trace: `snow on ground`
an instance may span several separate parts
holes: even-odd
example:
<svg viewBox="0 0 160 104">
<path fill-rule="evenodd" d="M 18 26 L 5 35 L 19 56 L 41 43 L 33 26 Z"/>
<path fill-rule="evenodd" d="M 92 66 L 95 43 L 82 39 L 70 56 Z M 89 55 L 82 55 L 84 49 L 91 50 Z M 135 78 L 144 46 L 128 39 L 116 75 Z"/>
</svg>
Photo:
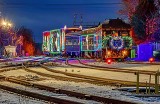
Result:
<svg viewBox="0 0 160 104">
<path fill-rule="evenodd" d="M 34 67 L 36 68 L 33 67 L 28 69 L 36 71 L 43 73 L 49 74 L 53 75 L 51 74 L 56 75 L 62 76 L 69 77 L 63 74 L 55 73 L 48 71 L 43 68 L 39 67 Z"/>
<path fill-rule="evenodd" d="M 124 73 L 120 72 L 106 71 L 92 69 L 86 68 L 69 67 L 66 68 L 64 67 L 59 68 L 61 67 L 50 67 L 51 69 L 56 70 L 63 71 L 64 73 L 67 69 L 67 73 L 81 74 L 83 75 L 92 76 L 104 78 L 113 79 L 121 80 L 132 81 L 136 81 L 136 77 L 138 77 L 132 73 Z M 149 82 L 149 75 L 140 75 L 140 82 L 147 82 L 145 81 Z M 151 83 L 154 83 L 154 76 L 152 76 L 151 79 Z"/>
<path fill-rule="evenodd" d="M 20 96 L 19 96 L 16 94 L 12 94 L 6 91 L 2 90 L 0 90 L 0 104 L 47 104 L 47 103 L 40 101 L 34 100 Z"/>
<path fill-rule="evenodd" d="M 152 104 L 160 103 L 160 99 L 154 98 L 150 98 L 150 101 L 148 101 L 149 99 L 141 98 L 137 98 L 131 95 L 131 93 L 123 92 L 115 90 L 113 90 L 111 89 L 116 87 L 106 86 L 101 86 L 85 83 L 78 83 L 66 81 L 61 81 L 57 80 L 59 81 L 50 78 L 40 81 L 34 81 L 34 83 L 36 83 L 44 85 L 52 86 L 57 88 L 69 90 L 78 92 L 82 92 L 82 93 L 94 95 L 99 96 L 108 97 L 122 100 L 134 102 L 141 103 L 146 103 L 150 104 L 152 102 L 156 102 Z M 3 74 L 10 76 L 27 76 L 25 75 L 39 76 L 37 75 L 32 73 L 26 72 L 23 70 L 15 70 L 13 71 L 6 72 Z M 12 99 L 11 100 L 12 102 Z"/>
<path fill-rule="evenodd" d="M 99 96 L 108 97 L 122 100 L 139 103 L 152 104 L 160 104 L 160 97 L 151 97 L 143 98 L 134 97 L 131 93 L 114 90 L 111 90 L 116 87 L 106 86 L 101 86 L 85 83 L 80 82 L 78 83 L 66 81 L 62 81 L 56 80 L 49 78 L 45 78 L 44 80 L 40 81 L 34 81 L 34 83 L 36 83 L 44 85 L 52 86 L 60 89 L 64 89 L 83 93 L 88 94 Z M 64 67 L 57 66 L 59 67 L 54 66 L 53 69 L 53 70 L 57 69 L 55 70 L 65 71 L 67 68 L 67 72 L 72 73 L 82 74 L 87 75 L 92 75 L 98 77 L 108 78 L 113 79 L 119 79 L 131 80 L 136 81 L 136 76 L 134 75 L 124 73 L 105 71 L 100 71 L 92 69 L 80 68 L 75 68 L 68 66 L 65 65 L 65 63 L 60 61 L 60 64 Z M 85 60 L 85 63 L 89 64 L 93 64 L 102 66 L 115 67 L 131 69 L 136 69 L 141 70 L 139 69 L 146 70 L 157 70 L 157 67 L 158 69 L 160 65 L 151 65 L 137 64 L 133 64 L 117 63 L 107 64 L 104 62 L 98 62 Z M 3 72 L 2 75 L 11 76 L 24 76 L 28 75 L 37 76 L 39 75 L 31 73 L 30 73 L 20 69 L 18 70 L 16 70 L 7 72 Z M 5 92 L 0 91 L 0 96 L 3 95 L 4 97 L 11 96 L 11 99 L 7 100 L 9 102 L 13 101 L 17 101 L 20 99 L 16 99 L 15 96 L 11 95 L 8 95 L 8 93 L 3 93 Z M 140 76 L 140 81 L 144 81 L 149 80 L 149 76 L 141 75 Z M 44 73 L 52 74 L 49 72 L 47 72 L 39 68 L 33 68 L 33 70 L 38 70 Z M 72 64 L 76 64 L 81 65 L 77 63 L 76 62 L 72 62 Z M 154 79 L 152 75 L 152 83 L 154 83 Z M 1 101 L 3 102 L 4 100 L 0 98 L 0 103 Z M 7 99 L 9 98 L 5 98 L 3 99 Z M 42 77 L 42 76 L 38 76 L 40 77 Z M 31 104 L 33 103 L 28 103 Z"/>
<path fill-rule="evenodd" d="M 58 98 L 70 100 L 78 102 L 81 102 L 87 104 L 101 104 L 101 103 L 89 100 L 84 100 L 72 97 L 70 97 L 64 94 L 58 94 L 50 92 L 44 90 L 40 90 L 36 88 L 32 88 L 17 84 L 4 81 L 5 82 L 1 81 L 3 82 L 0 82 L 0 84 L 2 84 L 13 87 L 17 89 L 20 89 L 32 92 L 38 93 L 44 95 Z"/>
<path fill-rule="evenodd" d="M 15 77 L 22 76 L 31 75 L 35 76 L 38 75 L 33 73 L 27 72 L 26 71 L 22 69 L 18 69 L 18 70 L 9 71 L 0 73 L 0 75 L 11 76 L 17 76 Z"/>
<path fill-rule="evenodd" d="M 105 62 L 89 62 L 91 63 L 86 63 L 88 64 L 100 66 L 112 67 L 117 68 L 133 69 L 138 70 L 145 70 L 154 71 L 158 71 L 160 69 L 160 65 L 156 65 L 142 64 L 129 64 L 121 62 L 114 62 L 110 64 L 108 64 Z"/>
<path fill-rule="evenodd" d="M 101 96 L 103 97 L 116 99 L 132 102 L 138 103 L 151 104 L 159 104 L 160 102 L 160 98 L 156 97 L 158 98 L 150 97 L 149 99 L 145 98 L 142 98 L 134 97 L 131 93 L 125 92 L 115 90 L 111 90 L 115 88 L 116 87 L 106 86 L 99 86 L 92 84 L 84 83 L 80 82 L 78 83 L 72 82 L 51 80 L 44 80 L 46 81 L 43 81 L 33 82 L 36 83 L 49 86 L 67 90 L 74 91 L 87 94 L 92 95 Z"/>
</svg>

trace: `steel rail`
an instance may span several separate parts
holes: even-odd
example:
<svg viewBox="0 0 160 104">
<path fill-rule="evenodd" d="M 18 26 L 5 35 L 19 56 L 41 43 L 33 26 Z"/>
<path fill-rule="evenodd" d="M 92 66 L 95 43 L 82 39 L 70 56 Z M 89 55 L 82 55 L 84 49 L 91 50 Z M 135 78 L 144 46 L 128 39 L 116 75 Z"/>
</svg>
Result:
<svg viewBox="0 0 160 104">
<path fill-rule="evenodd" d="M 134 74 L 138 72 L 141 74 L 148 75 L 154 75 L 158 72 L 157 71 L 153 71 L 139 70 L 131 69 L 117 68 L 103 66 L 91 65 L 83 63 L 78 59 L 76 60 L 80 61 L 78 62 L 84 66 L 71 64 L 68 62 L 68 58 L 66 61 L 66 64 L 74 67 L 86 68 L 99 70 L 106 71 L 120 72 L 125 73 L 133 73 Z"/>
<path fill-rule="evenodd" d="M 97 77 L 84 75 L 69 73 L 56 70 L 49 68 L 43 65 L 40 65 L 41 67 L 47 69 L 45 70 L 55 73 L 65 74 L 64 75 L 72 77 L 71 79 L 79 78 L 76 80 L 86 81 L 90 83 L 92 83 L 102 85 L 114 85 L 129 86 L 135 86 L 136 84 L 136 82 L 132 81 L 119 80 L 104 78 Z M 144 86 L 142 87 L 146 86 L 146 83 L 142 82 L 140 82 L 140 86 Z M 37 72 L 35 73 L 43 75 L 42 74 L 44 75 L 44 73 Z M 154 83 L 149 84 L 152 86 L 154 86 Z M 56 76 L 60 78 L 62 76 Z M 36 71 L 30 70 L 33 72 L 34 72 Z M 50 77 L 53 76 L 49 74 Z M 48 76 L 47 73 L 46 75 Z"/>
<path fill-rule="evenodd" d="M 63 99 L 62 99 L 54 97 L 48 96 L 33 92 L 23 90 L 14 88 L 4 85 L 0 84 L 0 89 L 1 89 L 15 93 L 29 97 L 35 98 L 41 100 L 50 102 L 54 103 L 63 104 L 84 104 L 79 102 Z"/>
<path fill-rule="evenodd" d="M 100 102 L 107 103 L 118 104 L 116 103 L 121 104 L 125 104 L 123 103 L 128 104 L 133 104 L 135 103 L 120 100 L 109 98 L 102 97 L 93 95 L 90 95 L 86 94 L 73 91 L 71 91 L 60 89 L 55 88 L 43 85 L 37 84 L 22 80 L 16 79 L 18 78 L 9 77 L 4 79 L 6 79 L 6 80 L 11 82 L 20 84 L 36 88 L 43 90 L 51 91 L 52 92 L 61 94 L 65 94 L 69 96 L 75 97 L 88 100 L 92 100 Z"/>
</svg>

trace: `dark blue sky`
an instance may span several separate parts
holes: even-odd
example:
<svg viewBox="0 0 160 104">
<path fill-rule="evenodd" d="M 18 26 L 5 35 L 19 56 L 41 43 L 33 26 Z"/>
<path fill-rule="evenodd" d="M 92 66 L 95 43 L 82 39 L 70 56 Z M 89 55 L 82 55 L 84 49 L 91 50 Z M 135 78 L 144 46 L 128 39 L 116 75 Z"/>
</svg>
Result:
<svg viewBox="0 0 160 104">
<path fill-rule="evenodd" d="M 36 42 L 42 42 L 42 31 L 60 28 L 64 27 L 64 25 L 68 25 L 66 27 L 73 26 L 74 16 L 75 13 L 80 14 L 82 14 L 83 18 L 83 22 L 102 22 L 106 19 L 114 18 L 118 18 L 119 17 L 118 13 L 117 13 L 120 8 L 120 4 L 106 4 L 109 3 L 121 3 L 121 0 L 0 0 L 0 11 L 2 12 L 2 16 L 5 17 L 13 22 L 16 27 L 23 26 L 24 26 L 30 29 L 34 32 L 34 37 Z M 76 18 L 80 20 L 80 17 Z"/>
</svg>

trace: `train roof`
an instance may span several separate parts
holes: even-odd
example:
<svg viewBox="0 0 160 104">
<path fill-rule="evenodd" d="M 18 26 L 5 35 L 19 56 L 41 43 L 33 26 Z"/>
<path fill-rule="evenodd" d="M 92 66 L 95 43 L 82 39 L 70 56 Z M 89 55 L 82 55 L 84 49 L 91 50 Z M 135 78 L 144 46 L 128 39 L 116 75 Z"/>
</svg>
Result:
<svg viewBox="0 0 160 104">
<path fill-rule="evenodd" d="M 83 30 L 82 30 L 81 34 L 91 34 L 97 32 L 98 27 L 94 27 L 96 28 L 91 28 Z"/>
<path fill-rule="evenodd" d="M 71 33 L 67 33 L 66 36 L 81 36 L 81 32 L 73 32 Z"/>
<path fill-rule="evenodd" d="M 125 22 L 121 19 L 117 18 L 118 19 L 110 19 L 104 22 L 99 26 L 104 29 L 108 29 L 113 30 L 111 29 L 115 30 L 120 29 L 124 30 L 125 29 L 131 29 L 131 25 Z"/>
</svg>

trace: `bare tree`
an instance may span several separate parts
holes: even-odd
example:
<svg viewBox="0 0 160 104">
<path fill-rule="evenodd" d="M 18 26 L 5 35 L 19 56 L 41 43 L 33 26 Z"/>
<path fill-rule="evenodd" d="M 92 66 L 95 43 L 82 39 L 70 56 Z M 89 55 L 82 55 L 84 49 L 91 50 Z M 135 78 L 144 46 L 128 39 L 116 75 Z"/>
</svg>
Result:
<svg viewBox="0 0 160 104">
<path fill-rule="evenodd" d="M 136 10 L 136 8 L 138 5 L 140 0 L 122 0 L 122 8 L 123 9 L 119 10 L 119 14 L 125 17 L 126 18 L 128 18 L 131 22 L 131 17 L 132 17 Z"/>
<path fill-rule="evenodd" d="M 34 43 L 32 35 L 34 33 L 29 29 L 24 27 L 20 27 L 17 33 L 18 38 L 19 37 L 17 41 L 18 42 L 16 43 L 20 45 L 20 49 L 18 50 L 20 50 L 20 54 L 22 54 L 22 50 L 24 50 L 26 54 L 27 53 L 30 55 L 34 55 L 35 49 L 35 43 Z"/>
</svg>

